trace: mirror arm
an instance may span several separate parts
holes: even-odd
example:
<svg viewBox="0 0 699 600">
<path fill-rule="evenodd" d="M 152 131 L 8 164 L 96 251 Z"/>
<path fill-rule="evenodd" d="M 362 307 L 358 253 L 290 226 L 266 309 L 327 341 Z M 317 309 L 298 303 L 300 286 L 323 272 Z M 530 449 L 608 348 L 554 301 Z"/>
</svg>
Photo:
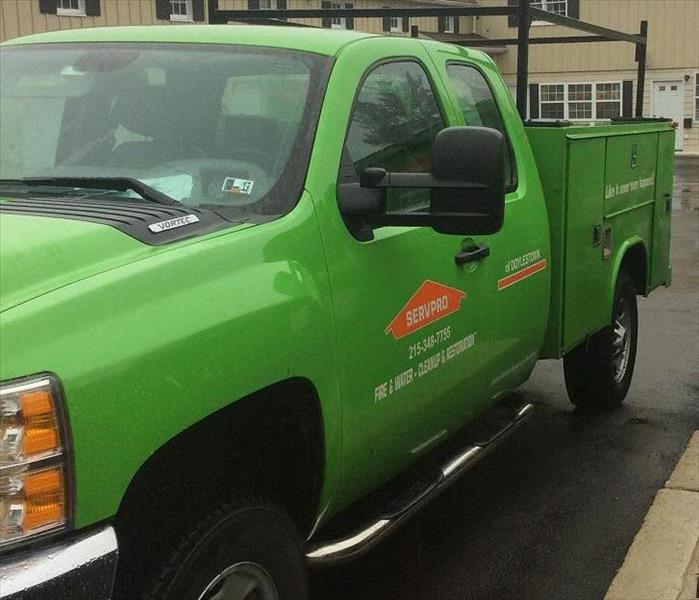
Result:
<svg viewBox="0 0 699 600">
<path fill-rule="evenodd" d="M 466 217 L 474 220 L 489 219 L 489 214 L 475 212 L 471 213 L 450 213 L 446 212 L 434 213 L 429 213 L 423 212 L 421 213 L 402 213 L 380 214 L 372 215 L 368 220 L 373 227 L 394 226 L 413 226 L 417 227 L 425 225 L 425 218 L 435 218 L 453 219 Z"/>
<path fill-rule="evenodd" d="M 444 179 L 436 177 L 431 173 L 391 173 L 382 168 L 375 167 L 371 167 L 363 170 L 360 177 L 360 186 L 363 188 L 407 188 L 442 189 L 446 188 L 470 190 L 480 190 L 487 189 L 489 186 L 480 183 L 458 180 Z"/>
</svg>

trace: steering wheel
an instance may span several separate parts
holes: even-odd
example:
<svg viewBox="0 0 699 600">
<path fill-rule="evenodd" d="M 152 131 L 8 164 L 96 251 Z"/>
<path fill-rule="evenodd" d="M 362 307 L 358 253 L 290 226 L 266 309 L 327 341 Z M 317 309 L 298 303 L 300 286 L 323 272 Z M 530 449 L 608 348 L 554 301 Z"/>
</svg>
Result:
<svg viewBox="0 0 699 600">
<path fill-rule="evenodd" d="M 240 155 L 229 158 L 235 162 L 252 163 L 256 165 L 261 169 L 264 170 L 267 175 L 271 176 L 276 158 L 273 153 L 262 150 L 258 148 L 249 148 L 240 149 L 235 153 Z"/>
</svg>

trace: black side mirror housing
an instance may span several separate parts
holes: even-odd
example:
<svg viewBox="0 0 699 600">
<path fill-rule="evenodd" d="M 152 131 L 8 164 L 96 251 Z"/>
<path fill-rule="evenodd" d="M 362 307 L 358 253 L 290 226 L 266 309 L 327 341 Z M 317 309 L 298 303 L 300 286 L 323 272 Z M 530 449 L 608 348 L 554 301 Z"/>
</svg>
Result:
<svg viewBox="0 0 699 600">
<path fill-rule="evenodd" d="M 432 188 L 430 211 L 438 220 L 433 226 L 438 232 L 468 235 L 485 235 L 495 233 L 501 229 L 504 221 L 505 195 L 504 169 L 505 165 L 505 139 L 501 132 L 491 128 L 473 127 L 452 127 L 441 131 L 435 139 L 432 161 L 432 172 L 434 177 L 442 181 L 467 183 L 462 187 L 440 186 Z"/>
<path fill-rule="evenodd" d="M 435 138 L 432 157 L 432 169 L 430 173 L 391 173 L 379 167 L 366 168 L 360 175 L 360 183 L 340 183 L 338 190 L 340 209 L 347 224 L 359 239 L 372 239 L 371 229 L 386 226 L 429 226 L 441 233 L 465 235 L 486 235 L 500 231 L 504 218 L 504 158 L 505 140 L 503 135 L 495 129 L 476 127 L 450 127 L 439 132 Z M 386 205 L 386 190 L 390 188 L 427 188 L 431 190 L 429 210 L 390 212 Z"/>
</svg>

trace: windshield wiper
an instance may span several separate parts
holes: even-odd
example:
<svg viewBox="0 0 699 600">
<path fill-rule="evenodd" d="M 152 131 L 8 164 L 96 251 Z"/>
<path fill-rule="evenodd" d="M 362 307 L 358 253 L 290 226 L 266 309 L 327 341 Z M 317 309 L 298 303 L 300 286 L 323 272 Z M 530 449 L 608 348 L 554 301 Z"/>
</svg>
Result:
<svg viewBox="0 0 699 600">
<path fill-rule="evenodd" d="M 64 187 L 121 191 L 134 191 L 144 199 L 148 201 L 164 205 L 182 205 L 179 201 L 136 179 L 125 177 L 30 177 L 19 180 L 0 180 L 0 185 L 6 184 L 13 185 L 21 184 L 29 186 L 48 187 Z"/>
</svg>

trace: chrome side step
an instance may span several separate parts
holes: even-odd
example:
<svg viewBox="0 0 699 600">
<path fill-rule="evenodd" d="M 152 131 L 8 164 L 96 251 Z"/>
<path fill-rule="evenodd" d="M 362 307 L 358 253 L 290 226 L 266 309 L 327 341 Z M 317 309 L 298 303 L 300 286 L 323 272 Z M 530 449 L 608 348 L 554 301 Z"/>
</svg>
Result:
<svg viewBox="0 0 699 600">
<path fill-rule="evenodd" d="M 311 542 L 307 548 L 306 558 L 310 566 L 318 567 L 327 566 L 357 557 L 370 549 L 430 501 L 436 497 L 517 429 L 530 417 L 534 409 L 533 404 L 527 403 L 516 409 L 513 419 L 487 439 L 470 445 L 440 467 L 436 481 L 410 501 L 406 502 L 402 511 L 378 517 L 367 525 L 345 537 L 328 542 L 316 543 Z"/>
</svg>

